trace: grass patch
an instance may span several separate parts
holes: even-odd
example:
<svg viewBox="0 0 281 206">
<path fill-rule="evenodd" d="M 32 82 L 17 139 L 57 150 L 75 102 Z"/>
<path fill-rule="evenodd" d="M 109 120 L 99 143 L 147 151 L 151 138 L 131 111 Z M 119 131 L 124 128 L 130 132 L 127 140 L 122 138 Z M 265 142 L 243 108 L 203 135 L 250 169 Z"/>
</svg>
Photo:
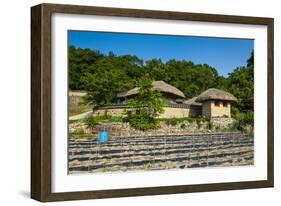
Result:
<svg viewBox="0 0 281 206">
<path fill-rule="evenodd" d="M 70 132 L 70 136 L 74 138 L 85 139 L 97 139 L 97 137 L 92 135 L 87 134 L 83 128 L 78 128 L 75 130 L 71 133 Z"/>
<path fill-rule="evenodd" d="M 72 134 L 77 135 L 84 135 L 85 134 L 85 130 L 83 128 L 79 128 L 77 129 L 73 132 L 72 133 Z"/>
</svg>

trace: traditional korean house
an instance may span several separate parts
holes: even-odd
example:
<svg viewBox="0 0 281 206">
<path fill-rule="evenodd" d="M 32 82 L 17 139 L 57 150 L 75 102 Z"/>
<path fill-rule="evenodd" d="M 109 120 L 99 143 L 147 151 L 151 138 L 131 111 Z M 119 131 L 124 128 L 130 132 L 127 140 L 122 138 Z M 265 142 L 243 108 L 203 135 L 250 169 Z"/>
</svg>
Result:
<svg viewBox="0 0 281 206">
<path fill-rule="evenodd" d="M 202 103 L 202 115 L 209 118 L 218 117 L 231 117 L 231 103 L 237 100 L 232 94 L 225 91 L 213 88 L 210 88 L 198 96 L 195 101 L 198 102 Z"/>
<path fill-rule="evenodd" d="M 160 92 L 162 97 L 165 102 L 164 111 L 158 118 L 178 118 L 191 117 L 202 116 L 210 118 L 215 117 L 231 117 L 231 102 L 236 101 L 236 98 L 231 94 L 227 92 L 213 88 L 207 90 L 198 96 L 187 100 L 185 96 L 182 91 L 171 85 L 170 85 L 163 81 L 154 81 L 152 84 L 152 88 Z M 127 99 L 133 98 L 137 95 L 139 91 L 139 87 L 136 87 L 128 91 L 117 94 L 117 101 L 116 105 L 94 108 L 94 116 L 103 115 L 122 116 L 126 115 L 127 111 L 132 110 L 132 108 L 128 108 L 125 103 Z"/>
</svg>

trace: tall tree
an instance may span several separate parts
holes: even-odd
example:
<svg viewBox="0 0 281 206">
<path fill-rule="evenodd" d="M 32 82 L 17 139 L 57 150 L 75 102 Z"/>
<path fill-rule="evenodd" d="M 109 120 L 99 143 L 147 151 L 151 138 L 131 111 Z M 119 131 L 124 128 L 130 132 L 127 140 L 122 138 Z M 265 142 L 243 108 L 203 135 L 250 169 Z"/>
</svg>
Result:
<svg viewBox="0 0 281 206">
<path fill-rule="evenodd" d="M 153 118 L 157 117 L 159 114 L 163 113 L 164 109 L 163 111 L 164 102 L 161 98 L 161 94 L 158 90 L 153 90 L 152 81 L 152 79 L 147 75 L 144 76 L 139 79 L 139 91 L 135 98 L 131 99 L 127 101 L 127 105 L 133 108 L 136 108 L 135 112 L 136 114 L 140 114 Z"/>
<path fill-rule="evenodd" d="M 252 51 L 250 56 L 248 60 L 247 61 L 247 67 L 254 67 L 254 51 Z"/>
<path fill-rule="evenodd" d="M 139 85 L 139 91 L 136 97 L 127 101 L 127 105 L 133 109 L 127 113 L 127 119 L 130 123 L 131 126 L 136 129 L 146 131 L 146 130 L 155 129 L 159 127 L 159 120 L 155 118 L 160 114 L 164 112 L 163 105 L 164 107 L 164 102 L 161 98 L 161 94 L 158 90 L 153 90 L 152 84 L 152 80 L 148 75 L 144 75 L 144 76 L 140 78 Z"/>
<path fill-rule="evenodd" d="M 236 68 L 233 72 L 229 74 L 228 81 L 228 90 L 238 98 L 238 99 L 237 103 L 233 106 L 236 106 L 240 111 L 244 112 L 253 111 L 254 109 L 254 66 L 253 68 L 254 62 L 254 54 L 252 51 L 251 55 L 247 61 L 247 67 L 240 67 Z"/>
<path fill-rule="evenodd" d="M 94 50 L 77 48 L 73 46 L 69 46 L 69 88 L 75 90 L 87 90 L 88 94 L 85 100 L 97 106 L 114 104 L 116 101 L 116 94 L 133 88 L 138 84 L 141 77 L 147 75 L 154 80 L 162 80 L 174 86 L 182 91 L 188 99 L 198 95 L 206 89 L 213 87 L 229 91 L 237 97 L 238 101 L 234 107 L 244 112 L 253 111 L 254 69 L 254 52 L 252 52 L 249 58 L 246 62 L 247 66 L 237 68 L 226 77 L 220 76 L 216 69 L 206 64 L 195 64 L 190 61 L 172 59 L 166 62 L 161 61 L 161 59 L 153 59 L 144 61 L 136 56 L 130 55 L 125 55 L 119 56 L 110 51 L 107 55 Z"/>
<path fill-rule="evenodd" d="M 82 81 L 82 78 L 89 72 L 89 68 L 99 60 L 105 57 L 98 51 L 93 51 L 95 50 L 77 48 L 73 46 L 70 46 L 68 51 L 69 57 L 69 88 L 73 90 L 84 90 L 85 86 Z"/>
</svg>

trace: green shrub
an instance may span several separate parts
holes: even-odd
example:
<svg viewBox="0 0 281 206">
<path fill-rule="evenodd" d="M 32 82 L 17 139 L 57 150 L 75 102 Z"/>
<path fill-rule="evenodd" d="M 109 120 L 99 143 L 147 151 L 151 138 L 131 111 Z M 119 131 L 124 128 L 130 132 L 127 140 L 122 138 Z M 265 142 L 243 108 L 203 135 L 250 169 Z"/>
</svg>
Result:
<svg viewBox="0 0 281 206">
<path fill-rule="evenodd" d="M 133 115 L 129 115 L 126 119 L 126 121 L 128 121 L 133 128 L 138 130 L 145 131 L 159 128 L 160 127 L 159 120 L 151 117 L 147 115 L 143 114 L 131 114 Z"/>
<path fill-rule="evenodd" d="M 164 120 L 165 122 L 165 124 L 175 126 L 176 125 L 181 121 L 183 120 L 179 118 L 169 118 Z"/>
<path fill-rule="evenodd" d="M 117 116 L 105 115 L 101 115 L 99 116 L 91 117 L 89 118 L 93 118 L 97 123 L 102 122 L 121 122 L 123 121 L 123 117 Z M 89 120 L 92 121 L 94 120 Z"/>
<path fill-rule="evenodd" d="M 242 130 L 243 130 L 243 128 L 249 125 L 253 127 L 254 125 L 254 115 L 252 111 L 249 111 L 245 113 L 240 112 L 236 112 L 234 116 L 235 121 L 236 120 L 232 126 L 233 129 Z"/>
<path fill-rule="evenodd" d="M 196 123 L 199 129 L 201 128 L 202 124 L 201 120 L 202 121 L 199 117 L 197 120 L 196 118 Z"/>
<path fill-rule="evenodd" d="M 231 125 L 230 128 L 233 130 L 239 130 L 240 126 L 238 121 L 234 121 Z"/>
<path fill-rule="evenodd" d="M 103 115 L 105 116 L 97 116 L 96 118 L 98 122 L 122 122 L 123 120 L 123 118 L 119 116 Z"/>
<path fill-rule="evenodd" d="M 89 117 L 88 117 L 84 119 L 84 123 L 86 124 L 87 128 L 92 129 L 93 129 L 98 125 L 98 121 L 96 117 L 91 116 Z"/>
<path fill-rule="evenodd" d="M 208 129 L 211 130 L 214 128 L 214 124 L 212 120 L 208 120 Z"/>
<path fill-rule="evenodd" d="M 181 130 L 182 129 L 185 129 L 186 127 L 186 123 L 185 125 L 184 123 L 180 125 Z"/>
<path fill-rule="evenodd" d="M 254 116 L 253 112 L 246 112 L 248 113 L 243 113 L 242 117 L 239 119 L 241 124 L 244 125 L 249 125 L 253 126 L 254 122 Z"/>
<path fill-rule="evenodd" d="M 77 129 L 73 132 L 72 133 L 72 134 L 77 135 L 81 135 L 85 134 L 85 132 L 83 128 L 79 128 Z"/>
<path fill-rule="evenodd" d="M 195 120 L 195 118 L 187 118 L 188 123 L 193 123 Z"/>
<path fill-rule="evenodd" d="M 181 123 L 186 122 L 191 123 L 196 122 L 198 126 L 199 125 L 202 126 L 202 122 L 203 123 L 210 120 L 207 119 L 202 117 L 201 117 L 188 117 L 184 118 L 164 118 L 159 120 L 166 122 L 165 123 L 165 124 L 174 126 Z"/>
<path fill-rule="evenodd" d="M 123 117 L 117 116 L 111 116 L 110 118 L 110 122 L 123 122 Z"/>
</svg>

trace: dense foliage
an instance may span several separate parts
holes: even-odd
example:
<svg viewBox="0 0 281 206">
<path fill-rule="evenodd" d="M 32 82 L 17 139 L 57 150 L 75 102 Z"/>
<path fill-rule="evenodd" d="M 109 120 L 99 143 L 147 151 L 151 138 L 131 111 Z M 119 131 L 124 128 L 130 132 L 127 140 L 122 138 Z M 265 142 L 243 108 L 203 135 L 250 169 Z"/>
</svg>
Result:
<svg viewBox="0 0 281 206">
<path fill-rule="evenodd" d="M 86 124 L 87 128 L 91 129 L 92 131 L 98 124 L 98 122 L 96 118 L 91 116 L 89 117 L 88 117 L 84 119 L 84 123 Z"/>
<path fill-rule="evenodd" d="M 253 123 L 254 87 L 254 56 L 252 52 L 245 65 L 239 65 L 226 77 L 219 75 L 216 69 L 206 64 L 195 64 L 190 61 L 172 59 L 163 63 L 161 59 L 153 59 L 145 61 L 135 56 L 129 55 L 118 56 L 110 52 L 107 54 L 103 54 L 98 51 L 87 49 L 83 49 L 69 46 L 69 86 L 71 90 L 87 90 L 88 94 L 85 99 L 89 104 L 89 102 L 95 106 L 111 105 L 116 102 L 116 94 L 133 88 L 139 85 L 139 81 L 141 77 L 146 76 L 154 80 L 162 80 L 178 88 L 189 98 L 196 96 L 207 89 L 213 87 L 225 90 L 230 92 L 236 96 L 238 100 L 233 106 L 233 116 L 244 121 Z"/>
<path fill-rule="evenodd" d="M 149 78 L 148 75 L 143 75 L 145 76 L 141 77 L 138 83 L 139 87 L 139 92 L 136 96 L 135 98 L 130 99 L 126 101 L 126 104 L 133 109 L 132 111 L 128 111 L 127 120 L 133 128 L 145 131 L 151 129 L 155 129 L 159 127 L 159 122 L 156 118 L 158 115 L 164 112 L 163 105 L 164 107 L 164 102 L 161 98 L 161 94 L 159 91 L 155 90 L 152 89 L 152 79 Z"/>
<path fill-rule="evenodd" d="M 120 56 L 114 55 L 111 51 L 108 55 L 102 54 L 100 52 L 87 49 L 82 49 L 71 46 L 69 48 L 69 87 L 73 90 L 85 90 L 89 91 L 89 101 L 94 101 L 93 104 L 98 105 L 109 105 L 116 101 L 116 93 L 128 90 L 136 86 L 139 78 L 145 74 L 149 75 L 152 80 L 162 80 L 178 88 L 185 94 L 187 98 L 194 97 L 210 87 L 214 87 L 223 89 L 226 88 L 227 80 L 223 77 L 218 75 L 216 69 L 206 64 L 194 64 L 193 62 L 184 60 L 170 60 L 164 63 L 159 59 L 153 59 L 145 61 L 135 56 L 127 55 Z"/>
<path fill-rule="evenodd" d="M 247 61 L 247 66 L 239 67 L 235 69 L 232 73 L 230 73 L 228 79 L 227 77 L 228 82 L 228 86 L 227 87 L 228 91 L 232 93 L 232 94 L 238 98 L 237 102 L 234 102 L 232 106 L 232 115 L 238 122 L 238 129 L 240 126 L 240 128 L 246 125 L 250 125 L 253 126 L 254 122 L 254 55 L 252 51 L 250 58 Z"/>
</svg>

